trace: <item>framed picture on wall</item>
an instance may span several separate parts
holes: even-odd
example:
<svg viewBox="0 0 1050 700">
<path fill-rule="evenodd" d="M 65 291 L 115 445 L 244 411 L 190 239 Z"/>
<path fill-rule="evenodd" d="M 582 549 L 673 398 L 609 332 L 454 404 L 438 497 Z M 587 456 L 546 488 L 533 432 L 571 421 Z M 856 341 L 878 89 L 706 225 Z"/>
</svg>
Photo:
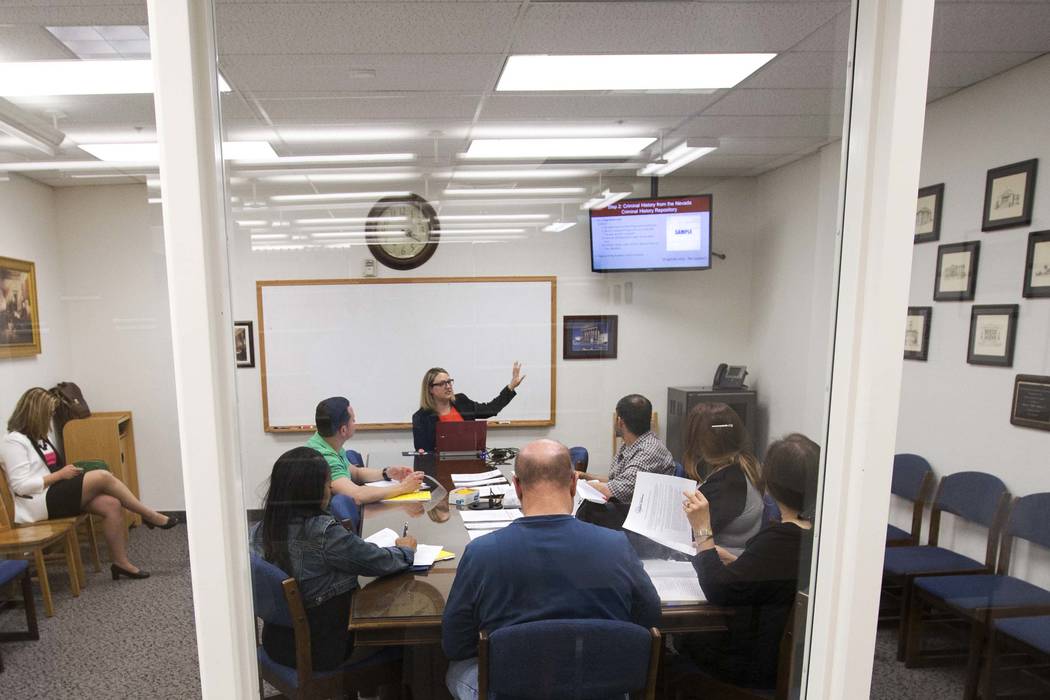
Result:
<svg viewBox="0 0 1050 700">
<path fill-rule="evenodd" d="M 939 240 L 944 190 L 944 182 L 934 185 L 922 188 L 918 192 L 914 236 L 914 243 L 920 243 Z"/>
<path fill-rule="evenodd" d="M 971 321 L 967 362 L 971 364 L 991 365 L 1008 367 L 1012 366 L 1019 305 L 973 305 L 971 313 Z"/>
<path fill-rule="evenodd" d="M 1037 231 L 1029 234 L 1023 289 L 1023 297 L 1027 298 L 1044 297 L 1050 297 L 1050 231 Z"/>
<path fill-rule="evenodd" d="M 988 231 L 1031 224 L 1035 184 L 1038 159 L 1032 159 L 992 169 L 987 172 L 982 225 L 982 231 Z"/>
<path fill-rule="evenodd" d="M 904 358 L 923 361 L 927 361 L 931 319 L 932 315 L 932 307 L 909 307 L 907 315 L 904 348 Z"/>
<path fill-rule="evenodd" d="M 253 334 L 253 321 L 234 322 L 234 337 L 235 359 L 236 365 L 239 369 L 243 367 L 250 368 L 255 367 L 254 339 Z"/>
<path fill-rule="evenodd" d="M 980 245 L 978 241 L 954 244 L 946 244 L 938 247 L 937 264 L 933 297 L 935 301 L 959 301 L 974 300 Z"/>
<path fill-rule="evenodd" d="M 1028 375 L 1020 374 L 1015 377 L 1015 385 L 1011 410 L 1011 424 L 1050 431 L 1050 376 L 1040 375 Z"/>
<path fill-rule="evenodd" d="M 0 358 L 11 358 L 41 354 L 40 322 L 36 288 L 35 263 L 4 257 L 0 257 Z"/>
<path fill-rule="evenodd" d="M 617 358 L 618 332 L 618 316 L 590 315 L 579 315 L 575 316 L 563 316 L 563 359 L 613 359 Z"/>
</svg>

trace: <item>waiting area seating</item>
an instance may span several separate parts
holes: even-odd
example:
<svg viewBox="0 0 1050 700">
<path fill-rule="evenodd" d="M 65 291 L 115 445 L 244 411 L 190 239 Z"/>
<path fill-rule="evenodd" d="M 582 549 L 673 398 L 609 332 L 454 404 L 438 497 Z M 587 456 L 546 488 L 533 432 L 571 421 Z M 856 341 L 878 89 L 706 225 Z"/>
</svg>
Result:
<svg viewBox="0 0 1050 700">
<path fill-rule="evenodd" d="M 26 623 L 26 630 L 22 631 L 0 633 L 0 642 L 39 639 L 39 635 L 34 601 L 30 579 L 28 562 L 21 560 L 6 560 L 0 562 L 0 591 L 16 581 L 20 581 L 22 597 L 22 606 L 24 610 Z M 0 672 L 4 671 L 3 657 L 0 652 Z M 0 601 L 0 610 L 11 602 Z"/>
</svg>

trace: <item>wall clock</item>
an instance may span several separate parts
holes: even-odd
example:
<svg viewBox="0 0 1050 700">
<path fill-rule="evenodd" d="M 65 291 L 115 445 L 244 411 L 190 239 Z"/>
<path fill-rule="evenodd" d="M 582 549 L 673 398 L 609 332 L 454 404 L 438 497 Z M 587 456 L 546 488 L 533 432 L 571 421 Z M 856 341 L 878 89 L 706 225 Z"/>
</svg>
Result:
<svg viewBox="0 0 1050 700">
<path fill-rule="evenodd" d="M 415 194 L 404 196 L 383 197 L 370 209 L 366 226 L 368 248 L 378 261 L 390 268 L 398 270 L 408 270 L 421 266 L 433 256 L 438 244 L 440 227 L 434 208 L 423 198 Z"/>
</svg>

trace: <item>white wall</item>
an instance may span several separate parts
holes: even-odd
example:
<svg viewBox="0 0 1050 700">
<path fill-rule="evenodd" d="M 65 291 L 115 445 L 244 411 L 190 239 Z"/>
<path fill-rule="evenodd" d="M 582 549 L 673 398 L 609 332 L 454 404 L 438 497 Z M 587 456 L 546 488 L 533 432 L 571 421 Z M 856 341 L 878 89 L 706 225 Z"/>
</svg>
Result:
<svg viewBox="0 0 1050 700">
<path fill-rule="evenodd" d="M 559 335 L 557 386 L 557 425 L 549 429 L 503 429 L 490 435 L 490 444 L 519 446 L 534 438 L 546 436 L 589 447 L 594 471 L 605 472 L 611 458 L 611 418 L 615 402 L 624 394 L 636 392 L 649 396 L 661 417 L 661 430 L 665 427 L 667 386 L 707 384 L 718 362 L 747 358 L 750 299 L 753 180 L 697 181 L 664 181 L 660 194 L 714 193 L 714 249 L 727 255 L 727 261 L 715 260 L 713 269 L 703 272 L 591 274 L 587 220 L 560 234 L 540 234 L 527 240 L 493 244 L 441 244 L 431 261 L 410 273 L 399 273 L 380 266 L 380 277 L 556 274 L 558 278 L 558 316 L 602 313 L 619 315 L 618 359 L 601 361 L 562 361 Z M 256 320 L 255 280 L 360 276 L 367 247 L 321 252 L 250 252 L 247 234 L 235 234 L 231 258 L 235 320 Z M 237 371 L 246 501 L 258 503 L 262 487 L 278 454 L 303 442 L 309 435 L 277 435 L 263 433 L 260 379 L 258 368 Z M 411 449 L 411 431 L 360 431 L 348 446 L 365 452 Z M 500 387 L 456 387 L 479 400 L 494 396 Z M 434 356 L 433 363 L 446 366 L 455 374 L 454 360 Z M 624 283 L 633 283 L 633 301 L 624 301 Z M 391 323 L 396 322 L 397 309 L 390 309 Z M 519 391 L 529 391 L 528 378 Z"/>
<path fill-rule="evenodd" d="M 939 475 L 965 470 L 983 470 L 1000 476 L 1015 496 L 1050 490 L 1047 462 L 1050 433 L 1009 424 L 1014 375 L 1021 373 L 1050 375 L 1050 299 L 1025 299 L 1021 296 L 1028 232 L 1050 228 L 1050 125 L 1045 117 L 1050 109 L 1050 56 L 1043 57 L 931 104 L 927 113 L 921 185 L 946 183 L 940 241 L 915 245 L 910 305 L 933 306 L 928 362 L 905 360 L 897 449 L 926 455 Z M 984 233 L 980 232 L 986 170 L 1031 158 L 1039 158 L 1032 225 Z M 971 365 L 966 362 L 971 305 L 976 304 L 1020 304 L 1013 368 Z M 978 240 L 981 245 L 975 300 L 971 302 L 932 302 L 937 245 Z M 1040 551 L 1033 565 L 1017 557 L 1017 571 L 1044 585 L 1050 585 L 1050 556 Z M 980 535 L 947 536 L 944 543 L 981 555 Z"/>
<path fill-rule="evenodd" d="M 801 432 L 821 443 L 830 355 L 831 323 L 833 309 L 835 237 L 837 227 L 840 145 L 838 141 L 805 158 L 758 177 L 756 186 L 757 222 L 754 245 L 750 331 L 751 361 L 749 383 L 758 392 L 759 418 L 755 439 L 760 453 L 771 440 L 791 432 Z"/>
<path fill-rule="evenodd" d="M 159 208 L 147 205 L 144 185 L 58 188 L 54 192 L 55 216 L 61 249 L 62 287 L 69 320 L 65 343 L 72 351 L 67 375 L 80 385 L 93 411 L 131 410 L 134 419 L 140 495 L 145 503 L 157 509 L 184 509 L 184 504 L 172 362 L 171 336 L 162 230 L 159 224 Z"/>
<path fill-rule="evenodd" d="M 70 349 L 66 312 L 62 300 L 64 293 L 61 246 L 54 213 L 54 194 L 52 189 L 17 175 L 11 175 L 9 179 L 0 181 L 0 256 L 35 262 L 41 331 L 41 355 L 0 360 L 0 426 L 5 434 L 7 421 L 18 399 L 25 390 L 34 386 L 53 387 L 57 382 L 68 378 L 70 369 Z"/>
</svg>

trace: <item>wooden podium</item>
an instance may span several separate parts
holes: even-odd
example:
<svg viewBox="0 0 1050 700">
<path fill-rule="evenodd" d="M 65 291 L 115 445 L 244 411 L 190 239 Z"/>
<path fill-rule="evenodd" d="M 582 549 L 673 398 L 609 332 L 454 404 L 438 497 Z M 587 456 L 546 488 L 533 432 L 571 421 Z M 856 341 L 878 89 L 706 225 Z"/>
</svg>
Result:
<svg viewBox="0 0 1050 700">
<path fill-rule="evenodd" d="M 139 492 L 132 415 L 129 411 L 95 412 L 88 418 L 70 420 L 63 428 L 63 438 L 66 463 L 92 459 L 105 461 L 111 472 L 116 476 L 139 498 Z M 141 516 L 127 511 L 125 516 L 127 527 L 141 525 Z"/>
</svg>

